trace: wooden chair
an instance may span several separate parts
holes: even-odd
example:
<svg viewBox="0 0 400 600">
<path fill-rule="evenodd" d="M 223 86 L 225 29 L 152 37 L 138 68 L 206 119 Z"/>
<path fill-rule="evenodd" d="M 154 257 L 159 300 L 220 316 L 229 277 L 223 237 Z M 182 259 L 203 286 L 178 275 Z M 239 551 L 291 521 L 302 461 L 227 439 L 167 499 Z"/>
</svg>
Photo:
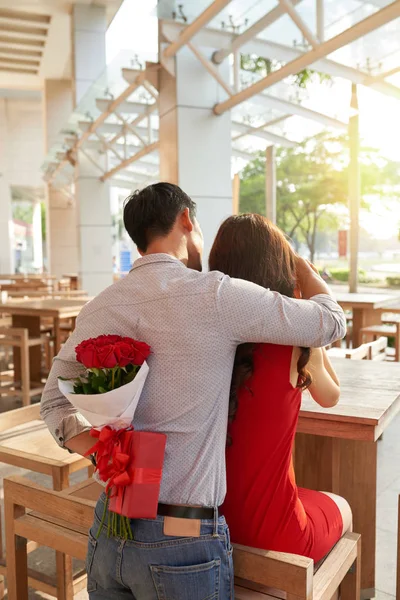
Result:
<svg viewBox="0 0 400 600">
<path fill-rule="evenodd" d="M 56 444 L 44 423 L 40 421 L 40 404 L 35 404 L 0 414 L 0 441 L 0 462 L 47 475 L 52 477 L 53 489 L 61 491 L 69 487 L 69 476 L 78 470 L 87 469 L 90 477 L 94 469 L 88 460 L 76 454 L 71 454 L 61 448 Z M 64 582 L 62 590 L 68 590 L 72 580 L 72 564 L 71 557 L 64 551 L 56 555 L 57 574 L 60 580 Z M 32 571 L 30 575 L 30 584 L 33 588 L 48 592 L 48 583 L 41 573 Z M 3 551 L 2 544 L 0 544 L 0 574 L 5 574 L 7 569 Z M 67 600 L 67 595 L 59 595 L 63 600 Z M 0 522 L 0 541 L 1 539 L 1 520 Z M 0 593 L 0 598 L 4 597 Z"/>
<path fill-rule="evenodd" d="M 369 360 L 378 361 L 382 361 L 386 360 L 386 352 L 388 341 L 386 337 L 381 337 L 376 340 L 367 344 L 369 351 Z"/>
<path fill-rule="evenodd" d="M 29 349 L 34 346 L 42 346 L 42 337 L 29 338 L 28 330 L 23 328 L 7 327 L 0 327 L 0 346 L 19 350 L 19 365 L 14 365 L 14 377 L 11 382 L 8 377 L 5 385 L 0 387 L 0 394 L 6 396 L 22 396 L 22 402 L 24 406 L 29 405 L 33 396 L 40 395 L 44 387 L 44 383 L 40 382 L 31 382 L 30 377 L 30 370 Z M 20 381 L 15 382 L 15 374 L 20 375 Z M 15 361 L 15 353 L 14 355 L 14 363 Z"/>
<path fill-rule="evenodd" d="M 344 358 L 354 360 L 368 360 L 370 356 L 369 345 L 367 344 L 363 344 L 355 349 L 345 348 L 332 348 L 327 351 L 329 357 L 338 358 Z"/>
<path fill-rule="evenodd" d="M 394 360 L 398 362 L 400 359 L 400 322 L 398 321 L 394 323 L 386 321 L 379 325 L 375 325 L 364 327 L 360 329 L 360 342 L 371 341 L 376 341 L 379 337 L 394 338 L 395 342 L 395 347 Z"/>
<path fill-rule="evenodd" d="M 233 552 L 235 575 L 235 600 L 266 600 L 266 598 L 282 598 L 284 592 L 287 600 L 330 600 L 338 590 L 341 600 L 359 600 L 360 596 L 361 570 L 360 566 L 361 554 L 361 536 L 354 533 L 347 533 L 335 546 L 330 553 L 320 564 L 314 572 L 314 562 L 308 558 L 296 555 L 260 550 L 236 545 Z"/>
</svg>

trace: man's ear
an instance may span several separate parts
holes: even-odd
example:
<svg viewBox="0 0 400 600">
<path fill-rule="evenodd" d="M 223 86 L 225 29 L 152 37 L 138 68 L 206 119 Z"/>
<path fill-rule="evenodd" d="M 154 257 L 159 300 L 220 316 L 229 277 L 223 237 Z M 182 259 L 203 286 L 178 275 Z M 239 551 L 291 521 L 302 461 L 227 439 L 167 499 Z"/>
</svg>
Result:
<svg viewBox="0 0 400 600">
<path fill-rule="evenodd" d="M 144 252 L 137 247 L 137 252 L 138 250 L 139 255 L 143 257 L 144 256 Z"/>
<path fill-rule="evenodd" d="M 194 226 L 192 221 L 190 217 L 189 208 L 185 208 L 182 212 L 180 216 L 180 223 L 183 228 L 189 233 L 193 231 Z"/>
</svg>

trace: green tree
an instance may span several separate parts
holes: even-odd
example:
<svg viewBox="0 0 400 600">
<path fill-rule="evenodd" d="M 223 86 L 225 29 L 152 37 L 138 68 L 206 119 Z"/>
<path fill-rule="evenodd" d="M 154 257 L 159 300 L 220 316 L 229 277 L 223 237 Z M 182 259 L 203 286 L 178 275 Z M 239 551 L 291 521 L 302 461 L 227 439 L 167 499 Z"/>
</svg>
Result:
<svg viewBox="0 0 400 600">
<path fill-rule="evenodd" d="M 276 161 L 277 201 L 277 223 L 293 241 L 296 247 L 301 241 L 307 245 L 310 255 L 310 260 L 314 260 L 318 233 L 333 231 L 339 227 L 345 210 L 338 210 L 339 206 L 347 207 L 348 197 L 348 143 L 346 137 L 334 137 L 323 133 L 315 137 L 308 139 L 294 148 L 277 148 Z M 360 152 L 361 190 L 364 206 L 368 208 L 367 195 L 393 196 L 400 177 L 400 164 L 382 158 L 377 150 L 363 147 Z M 265 153 L 260 153 L 245 168 L 241 174 L 240 211 L 245 212 L 257 212 L 265 215 Z"/>
<path fill-rule="evenodd" d="M 268 75 L 272 72 L 282 67 L 282 63 L 276 60 L 272 60 L 268 58 L 261 57 L 254 54 L 241 54 L 240 61 L 241 69 L 252 73 L 256 73 L 264 77 Z M 320 82 L 326 81 L 331 82 L 331 76 L 311 69 L 304 69 L 291 78 L 294 85 L 300 88 L 306 88 L 309 83 L 317 79 Z"/>
</svg>

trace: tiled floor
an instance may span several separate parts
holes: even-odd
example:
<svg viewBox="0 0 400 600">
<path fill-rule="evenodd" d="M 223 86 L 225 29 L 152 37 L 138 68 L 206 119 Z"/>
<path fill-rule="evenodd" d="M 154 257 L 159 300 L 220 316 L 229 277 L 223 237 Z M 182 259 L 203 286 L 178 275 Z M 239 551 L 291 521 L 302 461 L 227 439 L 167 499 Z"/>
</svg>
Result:
<svg viewBox="0 0 400 600">
<path fill-rule="evenodd" d="M 378 492 L 377 515 L 377 547 L 376 596 L 378 600 L 394 600 L 395 594 L 396 568 L 397 526 L 397 504 L 400 491 L 400 416 L 390 424 L 378 446 Z M 54 573 L 55 567 L 53 553 L 46 549 L 40 549 L 30 555 L 29 560 L 34 563 L 36 568 L 50 574 Z M 50 486 L 50 479 L 42 475 L 31 473 L 5 465 L 0 465 L 0 479 L 14 473 L 27 476 L 43 485 Z M 29 600 L 51 598 L 44 594 L 31 590 Z M 75 596 L 76 600 L 87 600 L 88 594 L 84 591 Z M 86 471 L 74 475 L 73 483 L 85 477 Z M 3 498 L 2 487 L 0 494 L 1 502 Z"/>
</svg>

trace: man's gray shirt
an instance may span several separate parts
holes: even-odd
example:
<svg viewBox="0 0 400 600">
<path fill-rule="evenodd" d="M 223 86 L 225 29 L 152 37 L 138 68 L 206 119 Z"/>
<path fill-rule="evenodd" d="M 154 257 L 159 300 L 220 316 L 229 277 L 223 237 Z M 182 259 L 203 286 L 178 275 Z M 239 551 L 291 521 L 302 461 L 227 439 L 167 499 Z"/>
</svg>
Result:
<svg viewBox="0 0 400 600">
<path fill-rule="evenodd" d="M 308 347 L 321 347 L 345 336 L 346 322 L 342 309 L 330 296 L 322 294 L 308 300 L 294 300 L 241 280 L 233 279 L 218 272 L 201 273 L 186 268 L 183 263 L 166 254 L 152 254 L 137 260 L 130 274 L 105 290 L 83 308 L 77 320 L 76 329 L 56 358 L 42 397 L 41 414 L 52 434 L 60 445 L 91 427 L 59 391 L 57 377 L 73 378 L 84 369 L 75 360 L 75 346 L 83 340 L 103 334 L 115 334 L 132 337 L 150 344 L 153 353 L 148 360 L 150 370 L 134 419 L 135 429 L 166 433 L 167 443 L 160 498 L 163 503 L 213 506 L 222 504 L 226 493 L 225 450 L 229 393 L 236 346 L 244 342 L 259 342 Z"/>
</svg>

